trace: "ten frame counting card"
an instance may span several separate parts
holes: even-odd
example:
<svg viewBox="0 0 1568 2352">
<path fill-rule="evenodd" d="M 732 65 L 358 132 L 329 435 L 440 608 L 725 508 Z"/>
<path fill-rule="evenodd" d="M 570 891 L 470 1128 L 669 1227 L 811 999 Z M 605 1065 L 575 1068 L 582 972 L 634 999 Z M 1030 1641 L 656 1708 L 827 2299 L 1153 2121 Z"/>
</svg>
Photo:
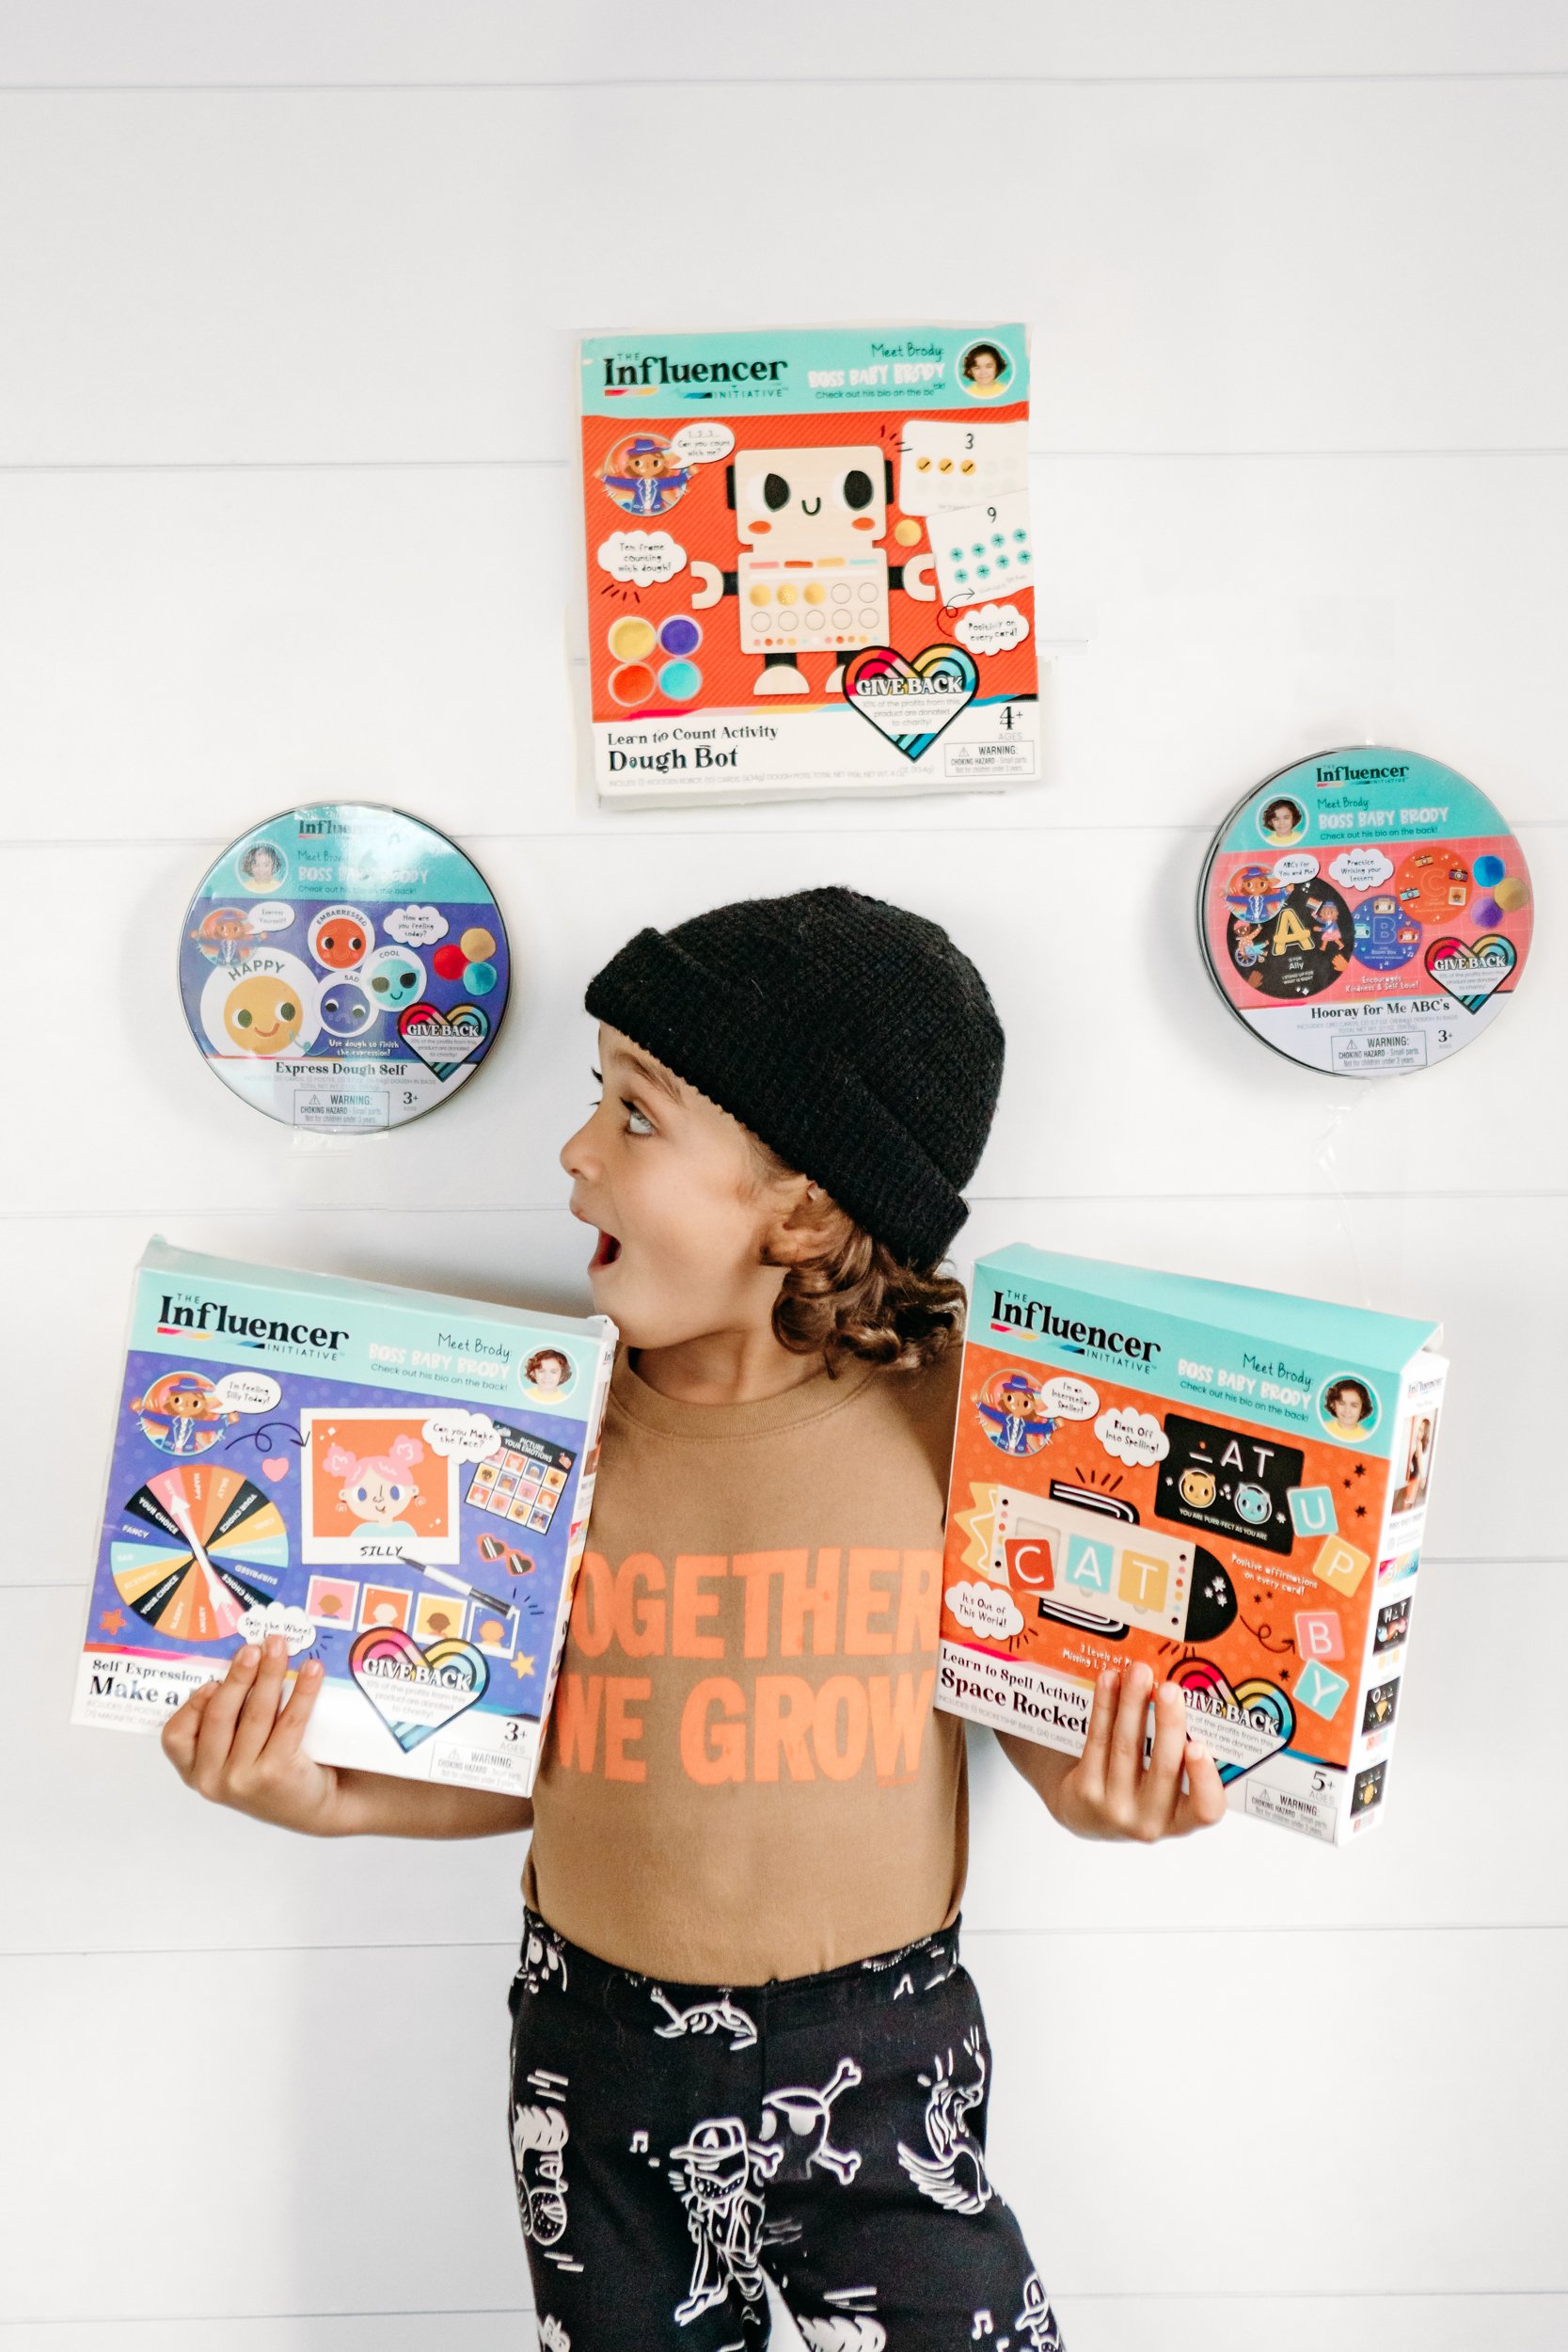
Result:
<svg viewBox="0 0 1568 2352">
<path fill-rule="evenodd" d="M 947 1521 L 938 1705 L 1070 1754 L 1082 1752 L 1098 1673 L 1139 1657 L 1182 1691 L 1191 1727 L 1216 1759 L 1233 1809 L 1336 1845 L 1381 1820 L 1447 1365 L 1432 1350 L 1436 1326 L 1255 1290 L 1061 1256 L 1018 1245 L 977 1262 L 971 1295 Z"/>
<path fill-rule="evenodd" d="M 293 1668 L 313 1657 L 326 1669 L 306 1745 L 323 1762 L 518 1795 L 531 1791 L 566 1625 L 571 1581 L 585 1538 L 616 1333 L 604 1316 L 578 1319 L 198 1256 L 152 1240 L 136 1274 L 122 1390 L 72 1721 L 119 1729 L 151 1730 L 245 1643 L 283 1634 Z"/>
<path fill-rule="evenodd" d="M 1039 774 L 1033 545 L 1027 487 L 1029 357 L 1023 326 L 799 329 L 587 339 L 579 354 L 594 778 L 604 801 L 633 805 L 1003 787 Z"/>
</svg>

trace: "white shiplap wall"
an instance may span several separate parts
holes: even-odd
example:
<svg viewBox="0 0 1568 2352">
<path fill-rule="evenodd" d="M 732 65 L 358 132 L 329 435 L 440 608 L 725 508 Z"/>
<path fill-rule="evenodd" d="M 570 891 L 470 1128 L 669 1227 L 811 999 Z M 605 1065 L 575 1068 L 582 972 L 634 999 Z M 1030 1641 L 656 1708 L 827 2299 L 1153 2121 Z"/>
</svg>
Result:
<svg viewBox="0 0 1568 2352">
<path fill-rule="evenodd" d="M 1202 1845 L 1128 1855 L 1066 1842 L 980 1741 L 969 1943 L 999 2050 L 994 2154 L 1080 2352 L 1544 2350 L 1568 2337 L 1561 1987 L 1568 1899 L 1546 1665 L 1565 1557 L 1551 1476 L 1565 1278 L 1560 1060 L 1568 819 L 1559 745 L 1568 517 L 1567 15 L 1543 4 L 1101 0 L 817 14 L 490 0 L 0 0 L 0 748 L 12 1116 L 0 1132 L 8 1536 L 0 1560 L 0 1641 L 25 1667 L 6 1717 L 0 1920 L 0 2352 L 509 2352 L 531 2335 L 499 2113 L 517 1851 L 309 1845 L 196 1805 L 150 1748 L 64 1725 L 128 1268 L 149 1232 L 258 1258 L 578 1305 L 585 1295 L 552 1155 L 586 1089 L 581 980 L 628 930 L 730 897 L 841 878 L 946 920 L 995 982 L 1029 967 L 1053 1018 L 1019 1030 L 968 1240 L 1056 1245 L 1446 1316 L 1456 1366 L 1388 1826 L 1341 1856 L 1235 1823 Z M 1018 798 L 602 817 L 575 777 L 570 340 L 574 328 L 862 316 L 1026 315 L 1036 323 L 1035 500 L 1051 563 L 1040 633 L 1077 643 L 1049 680 L 1050 783 Z M 166 978 L 173 927 L 209 854 L 262 811 L 330 789 L 402 802 L 473 845 L 512 918 L 522 982 L 490 1072 L 436 1121 L 350 1151 L 302 1148 L 221 1094 L 187 1043 Z M 1204 840 L 1245 784 L 1326 741 L 1414 742 L 1476 776 L 1522 827 L 1543 910 L 1527 989 L 1478 1050 L 1420 1080 L 1352 1088 L 1299 1074 L 1248 1041 L 1198 972 L 1189 905 Z M 24 1009 L 77 992 L 90 1042 L 67 1062 Z M 840 193 L 832 233 L 786 234 L 787 206 L 818 171 Z"/>
</svg>

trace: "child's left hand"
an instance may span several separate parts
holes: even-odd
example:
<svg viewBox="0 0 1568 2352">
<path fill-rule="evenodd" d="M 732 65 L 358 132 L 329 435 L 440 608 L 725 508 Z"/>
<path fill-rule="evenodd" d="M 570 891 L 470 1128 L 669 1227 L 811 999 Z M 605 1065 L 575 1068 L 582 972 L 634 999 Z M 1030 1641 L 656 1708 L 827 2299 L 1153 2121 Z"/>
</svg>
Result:
<svg viewBox="0 0 1568 2352">
<path fill-rule="evenodd" d="M 1224 1788 L 1214 1761 L 1201 1743 L 1188 1737 L 1185 1706 L 1179 1687 L 1165 1682 L 1154 1693 L 1154 1731 L 1149 1763 L 1143 1764 L 1144 1733 L 1154 1676 L 1148 1663 L 1139 1661 L 1119 1670 L 1108 1669 L 1099 1677 L 1085 1750 L 1051 1788 L 1040 1789 L 1054 1818 L 1074 1835 L 1091 1838 L 1121 1838 L 1148 1843 L 1216 1824 L 1227 1810 Z"/>
</svg>

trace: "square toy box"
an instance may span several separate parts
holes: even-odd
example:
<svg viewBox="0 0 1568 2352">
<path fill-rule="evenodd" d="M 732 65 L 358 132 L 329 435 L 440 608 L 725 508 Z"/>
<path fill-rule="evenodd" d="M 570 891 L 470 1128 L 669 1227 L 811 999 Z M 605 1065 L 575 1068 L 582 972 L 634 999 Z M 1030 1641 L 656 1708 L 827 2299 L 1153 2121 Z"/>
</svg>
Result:
<svg viewBox="0 0 1568 2352">
<path fill-rule="evenodd" d="M 1431 1351 L 1441 1332 L 1428 1323 L 1016 1247 L 976 1263 L 968 1323 L 948 1513 L 938 1705 L 1071 1754 L 1082 1752 L 1097 1674 L 1138 1657 L 1182 1690 L 1192 1728 L 1217 1759 L 1232 1808 L 1336 1845 L 1379 1821 L 1399 1708 L 1446 1363 Z"/>
<path fill-rule="evenodd" d="M 1028 506 L 1029 353 L 1023 326 L 833 327 L 600 336 L 582 342 L 579 364 L 592 757 L 599 797 L 609 804 L 647 805 L 1003 787 L 1039 776 L 1034 540 Z"/>
<path fill-rule="evenodd" d="M 616 1333 L 604 1316 L 578 1319 L 195 1255 L 153 1239 L 136 1274 L 121 1398 L 72 1721 L 150 1731 L 247 1641 L 284 1634 L 293 1667 L 315 1657 L 326 1672 L 306 1744 L 322 1762 L 520 1795 L 531 1788 L 587 1522 Z"/>
</svg>

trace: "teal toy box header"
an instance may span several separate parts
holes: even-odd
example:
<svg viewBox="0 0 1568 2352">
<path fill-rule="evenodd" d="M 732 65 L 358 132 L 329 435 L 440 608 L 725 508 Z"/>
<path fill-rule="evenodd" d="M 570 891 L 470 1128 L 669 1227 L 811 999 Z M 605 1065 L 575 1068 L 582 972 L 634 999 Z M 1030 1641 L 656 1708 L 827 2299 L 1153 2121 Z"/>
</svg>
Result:
<svg viewBox="0 0 1568 2352">
<path fill-rule="evenodd" d="M 1140 1658 L 1181 1691 L 1192 1731 L 1216 1758 L 1233 1809 L 1332 1844 L 1381 1820 L 1446 1374 L 1433 1323 L 1053 1254 L 1020 1245 L 978 1261 L 971 1296 L 948 1509 L 938 1705 L 1070 1754 L 1082 1751 L 1098 1675 Z"/>
<path fill-rule="evenodd" d="M 118 1729 L 152 1729 L 245 1644 L 282 1635 L 293 1672 L 309 1657 L 326 1670 L 306 1745 L 322 1762 L 515 1794 L 531 1789 L 587 1523 L 616 1335 L 612 1324 L 199 1256 L 152 1240 L 136 1273 L 120 1401 L 72 1721 Z"/>
</svg>

